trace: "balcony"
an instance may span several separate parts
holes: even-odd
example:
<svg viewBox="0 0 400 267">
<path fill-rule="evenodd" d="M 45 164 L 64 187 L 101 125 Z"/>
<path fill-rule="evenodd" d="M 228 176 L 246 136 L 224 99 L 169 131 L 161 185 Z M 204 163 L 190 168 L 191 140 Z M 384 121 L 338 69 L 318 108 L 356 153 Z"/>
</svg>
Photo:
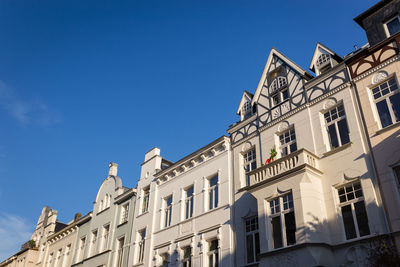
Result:
<svg viewBox="0 0 400 267">
<path fill-rule="evenodd" d="M 308 151 L 304 149 L 301 149 L 286 156 L 273 161 L 254 170 L 248 173 L 250 177 L 250 185 L 247 187 L 251 187 L 257 184 L 264 182 L 271 181 L 275 179 L 296 171 L 300 170 L 304 168 L 308 168 L 315 171 L 320 174 L 323 174 L 319 169 L 319 157 Z"/>
</svg>

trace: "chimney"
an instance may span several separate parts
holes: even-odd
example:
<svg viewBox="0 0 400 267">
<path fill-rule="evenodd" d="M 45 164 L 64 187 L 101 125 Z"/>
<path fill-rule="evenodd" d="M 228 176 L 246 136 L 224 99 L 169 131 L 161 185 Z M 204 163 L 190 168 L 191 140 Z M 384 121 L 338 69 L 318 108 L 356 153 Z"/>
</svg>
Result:
<svg viewBox="0 0 400 267">
<path fill-rule="evenodd" d="M 118 164 L 111 162 L 110 161 L 109 168 L 109 176 L 117 176 Z"/>
</svg>

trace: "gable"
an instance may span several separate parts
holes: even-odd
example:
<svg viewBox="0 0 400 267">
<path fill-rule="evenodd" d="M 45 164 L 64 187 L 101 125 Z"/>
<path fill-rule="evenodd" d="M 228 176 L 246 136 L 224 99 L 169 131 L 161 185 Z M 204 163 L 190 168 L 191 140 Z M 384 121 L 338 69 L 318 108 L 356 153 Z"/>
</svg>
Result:
<svg viewBox="0 0 400 267">
<path fill-rule="evenodd" d="M 253 104 L 259 101 L 260 95 L 263 87 L 269 87 L 270 83 L 270 77 L 268 77 L 268 74 L 273 73 L 278 67 L 282 67 L 282 71 L 286 71 L 286 75 L 292 74 L 292 75 L 296 74 L 307 80 L 311 79 L 313 76 L 309 73 L 300 67 L 281 53 L 274 48 L 272 48 L 269 55 L 261 77 L 254 95 L 252 103 Z"/>
<path fill-rule="evenodd" d="M 342 58 L 333 51 L 327 47 L 322 44 L 318 42 L 314 51 L 314 52 L 310 65 L 309 69 L 315 73 L 316 73 L 316 70 L 317 62 L 320 56 L 323 54 L 329 55 L 336 63 L 338 63 L 342 61 Z"/>
<path fill-rule="evenodd" d="M 253 94 L 252 94 L 245 90 L 243 94 L 239 105 L 236 113 L 237 114 L 239 115 L 241 110 L 243 106 L 246 102 L 251 102 L 253 97 Z"/>
</svg>

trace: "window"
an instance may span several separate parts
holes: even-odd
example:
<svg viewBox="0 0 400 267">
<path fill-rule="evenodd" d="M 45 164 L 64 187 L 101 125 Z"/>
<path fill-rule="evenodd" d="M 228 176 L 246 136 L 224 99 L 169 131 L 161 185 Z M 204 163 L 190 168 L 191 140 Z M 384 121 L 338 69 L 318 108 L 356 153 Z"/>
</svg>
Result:
<svg viewBox="0 0 400 267">
<path fill-rule="evenodd" d="M 193 249 L 189 246 L 182 248 L 183 253 L 182 266 L 183 267 L 191 267 L 191 262 L 192 250 Z"/>
<path fill-rule="evenodd" d="M 325 121 L 330 143 L 331 149 L 337 148 L 341 146 L 350 142 L 349 133 L 347 123 L 346 116 L 343 104 L 340 104 L 330 110 L 324 114 Z"/>
<path fill-rule="evenodd" d="M 271 223 L 274 248 L 279 248 L 285 246 L 294 245 L 296 242 L 296 238 L 295 234 L 296 230 L 295 217 L 294 211 L 293 198 L 292 193 L 288 194 L 270 201 L 270 217 Z"/>
<path fill-rule="evenodd" d="M 86 241 L 86 237 L 84 237 L 80 239 L 80 241 L 78 255 L 77 261 L 79 261 L 83 260 L 84 254 L 84 250 Z"/>
<path fill-rule="evenodd" d="M 170 196 L 165 199 L 164 200 L 164 227 L 167 227 L 171 225 L 172 207 L 172 196 Z"/>
<path fill-rule="evenodd" d="M 218 205 L 218 176 L 212 177 L 214 178 L 209 179 L 209 210 L 211 210 L 217 207 Z"/>
<path fill-rule="evenodd" d="M 148 211 L 149 201 L 150 189 L 148 188 L 143 190 L 143 196 L 142 209 L 142 213 L 144 213 Z"/>
<path fill-rule="evenodd" d="M 47 263 L 47 267 L 50 267 L 52 263 L 53 258 L 53 254 L 52 252 L 49 256 Z"/>
<path fill-rule="evenodd" d="M 122 265 L 123 254 L 123 250 L 125 239 L 126 238 L 122 237 L 117 240 L 117 245 L 116 262 L 116 267 L 121 267 Z"/>
<path fill-rule="evenodd" d="M 283 157 L 297 150 L 297 145 L 296 140 L 295 129 L 293 128 L 290 129 L 280 135 L 279 136 L 280 148 L 282 158 Z"/>
<path fill-rule="evenodd" d="M 161 267 L 168 267 L 169 265 L 169 255 L 168 253 L 165 253 L 161 254 L 162 263 Z"/>
<path fill-rule="evenodd" d="M 54 267 L 58 267 L 58 265 L 60 261 L 62 253 L 62 249 L 59 249 L 56 254 L 54 265 Z"/>
<path fill-rule="evenodd" d="M 256 156 L 255 148 L 254 148 L 250 150 L 243 156 L 244 158 L 244 167 L 246 174 L 246 186 L 249 186 L 250 184 L 250 177 L 247 173 L 251 171 L 257 169 Z"/>
<path fill-rule="evenodd" d="M 91 247 L 90 256 L 94 255 L 96 252 L 96 246 L 98 233 L 97 229 L 92 232 L 91 246 L 90 244 Z"/>
<path fill-rule="evenodd" d="M 243 119 L 244 119 L 248 118 L 251 114 L 251 103 L 248 101 L 246 101 L 243 105 L 242 109 L 242 113 Z"/>
<path fill-rule="evenodd" d="M 395 16 L 397 17 L 393 18 L 386 23 L 385 24 L 387 32 L 388 37 L 389 37 L 400 31 L 400 20 L 399 16 Z"/>
<path fill-rule="evenodd" d="M 129 207 L 129 203 L 127 203 L 122 206 L 121 211 L 120 224 L 121 224 L 128 221 Z"/>
<path fill-rule="evenodd" d="M 219 265 L 219 241 L 218 239 L 214 239 L 214 240 L 209 241 L 209 252 L 207 253 L 208 257 L 208 259 L 209 267 L 218 267 Z"/>
<path fill-rule="evenodd" d="M 258 227 L 259 229 L 258 222 L 258 218 L 259 217 L 255 216 L 245 220 L 246 242 L 246 251 L 247 251 L 246 255 L 247 263 L 251 263 L 255 262 L 259 260 L 258 256 L 260 252 L 260 245 Z"/>
<path fill-rule="evenodd" d="M 186 195 L 185 204 L 185 219 L 187 219 L 192 218 L 193 214 L 193 199 L 194 187 L 192 186 L 185 191 Z"/>
<path fill-rule="evenodd" d="M 329 64 L 330 62 L 330 55 L 328 54 L 321 54 L 318 58 L 316 64 L 317 68 L 319 68 L 319 69 Z"/>
<path fill-rule="evenodd" d="M 142 263 L 144 259 L 144 255 L 145 243 L 146 230 L 144 229 L 138 232 L 138 240 L 139 238 L 138 247 L 138 254 L 137 261 L 138 263 Z"/>
<path fill-rule="evenodd" d="M 376 106 L 379 116 L 382 128 L 384 128 L 396 122 L 400 121 L 400 95 L 399 88 L 395 79 L 396 78 L 392 78 L 387 81 L 372 89 L 372 93 Z"/>
<path fill-rule="evenodd" d="M 361 237 L 370 234 L 370 231 L 368 222 L 368 218 L 365 207 L 363 194 L 360 182 L 359 181 L 342 187 L 338 189 L 338 193 L 343 222 L 345 230 L 346 239 L 352 239 L 357 237 Z"/>
<path fill-rule="evenodd" d="M 108 224 L 103 227 L 103 251 L 107 250 L 108 248 L 109 237 L 110 225 Z"/>
<path fill-rule="evenodd" d="M 393 171 L 395 175 L 395 176 L 397 179 L 398 184 L 400 184 L 400 165 L 393 167 Z"/>
<path fill-rule="evenodd" d="M 270 89 L 272 102 L 273 106 L 277 105 L 282 102 L 289 98 L 289 93 L 287 87 L 287 81 L 286 77 L 281 76 L 277 76 L 279 77 L 275 78 L 271 85 Z"/>
<path fill-rule="evenodd" d="M 63 261 L 62 267 L 67 267 L 69 258 L 71 251 L 71 244 L 68 244 L 65 250 Z"/>
</svg>

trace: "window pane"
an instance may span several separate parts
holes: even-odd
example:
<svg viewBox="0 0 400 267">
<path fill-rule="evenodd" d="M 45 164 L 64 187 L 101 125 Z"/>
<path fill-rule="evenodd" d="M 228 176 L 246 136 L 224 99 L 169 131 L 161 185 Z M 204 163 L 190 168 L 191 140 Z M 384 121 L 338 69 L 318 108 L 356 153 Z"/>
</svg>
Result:
<svg viewBox="0 0 400 267">
<path fill-rule="evenodd" d="M 391 106 L 396 122 L 400 121 L 400 93 L 398 93 L 393 95 L 389 97 L 391 105 Z"/>
<path fill-rule="evenodd" d="M 252 263 L 254 260 L 254 252 L 253 239 L 253 235 L 251 234 L 252 235 L 248 235 L 246 239 L 247 255 L 247 263 Z"/>
<path fill-rule="evenodd" d="M 296 243 L 296 239 L 295 234 L 296 230 L 295 217 L 293 210 L 292 212 L 287 213 L 286 212 L 285 217 L 286 237 L 287 245 L 292 245 Z"/>
<path fill-rule="evenodd" d="M 332 124 L 328 126 L 328 131 L 331 147 L 331 148 L 335 148 L 339 147 L 338 139 L 335 127 L 335 124 Z"/>
<path fill-rule="evenodd" d="M 392 121 L 387 104 L 386 99 L 376 103 L 377 108 L 381 122 L 383 128 L 387 126 L 392 124 Z"/>
<path fill-rule="evenodd" d="M 214 201 L 215 199 L 214 208 L 218 207 L 218 187 L 215 187 L 215 191 L 214 189 L 215 192 Z"/>
<path fill-rule="evenodd" d="M 342 145 L 346 144 L 350 142 L 349 133 L 347 125 L 346 119 L 343 119 L 339 121 L 338 124 L 339 133 L 341 142 Z"/>
<path fill-rule="evenodd" d="M 397 182 L 400 183 L 400 166 L 397 166 L 393 168 L 393 170 L 397 179 Z"/>
<path fill-rule="evenodd" d="M 254 234 L 255 238 L 255 245 L 256 257 L 256 261 L 259 261 L 260 247 L 259 234 L 258 232 Z"/>
<path fill-rule="evenodd" d="M 213 204 L 213 191 L 210 191 L 209 198 L 210 198 L 209 201 L 209 208 L 210 210 L 214 207 L 212 206 Z"/>
<path fill-rule="evenodd" d="M 297 150 L 297 146 L 296 141 L 294 144 L 293 142 L 290 146 L 290 152 L 292 153 Z"/>
<path fill-rule="evenodd" d="M 209 267 L 214 267 L 213 256 L 214 255 L 209 255 Z"/>
<path fill-rule="evenodd" d="M 397 17 L 391 21 L 387 23 L 387 26 L 390 36 L 400 31 L 400 23 L 398 18 Z"/>
<path fill-rule="evenodd" d="M 211 179 L 210 180 L 210 187 L 215 186 L 213 185 L 217 185 L 218 180 L 218 176 L 215 177 Z"/>
<path fill-rule="evenodd" d="M 271 219 L 271 221 L 273 234 L 274 248 L 279 248 L 283 246 L 283 244 L 281 228 L 280 216 L 278 216 Z"/>
<path fill-rule="evenodd" d="M 353 217 L 351 209 L 351 205 L 346 205 L 341 208 L 342 212 L 343 221 L 345 230 L 346 236 L 347 239 L 351 239 L 356 237 L 356 232 Z"/>
<path fill-rule="evenodd" d="M 368 218 L 365 207 L 364 202 L 365 201 L 360 201 L 356 203 L 354 203 L 354 204 L 357 222 L 359 230 L 360 236 L 362 236 L 369 235 L 370 233 L 368 222 Z"/>
</svg>

